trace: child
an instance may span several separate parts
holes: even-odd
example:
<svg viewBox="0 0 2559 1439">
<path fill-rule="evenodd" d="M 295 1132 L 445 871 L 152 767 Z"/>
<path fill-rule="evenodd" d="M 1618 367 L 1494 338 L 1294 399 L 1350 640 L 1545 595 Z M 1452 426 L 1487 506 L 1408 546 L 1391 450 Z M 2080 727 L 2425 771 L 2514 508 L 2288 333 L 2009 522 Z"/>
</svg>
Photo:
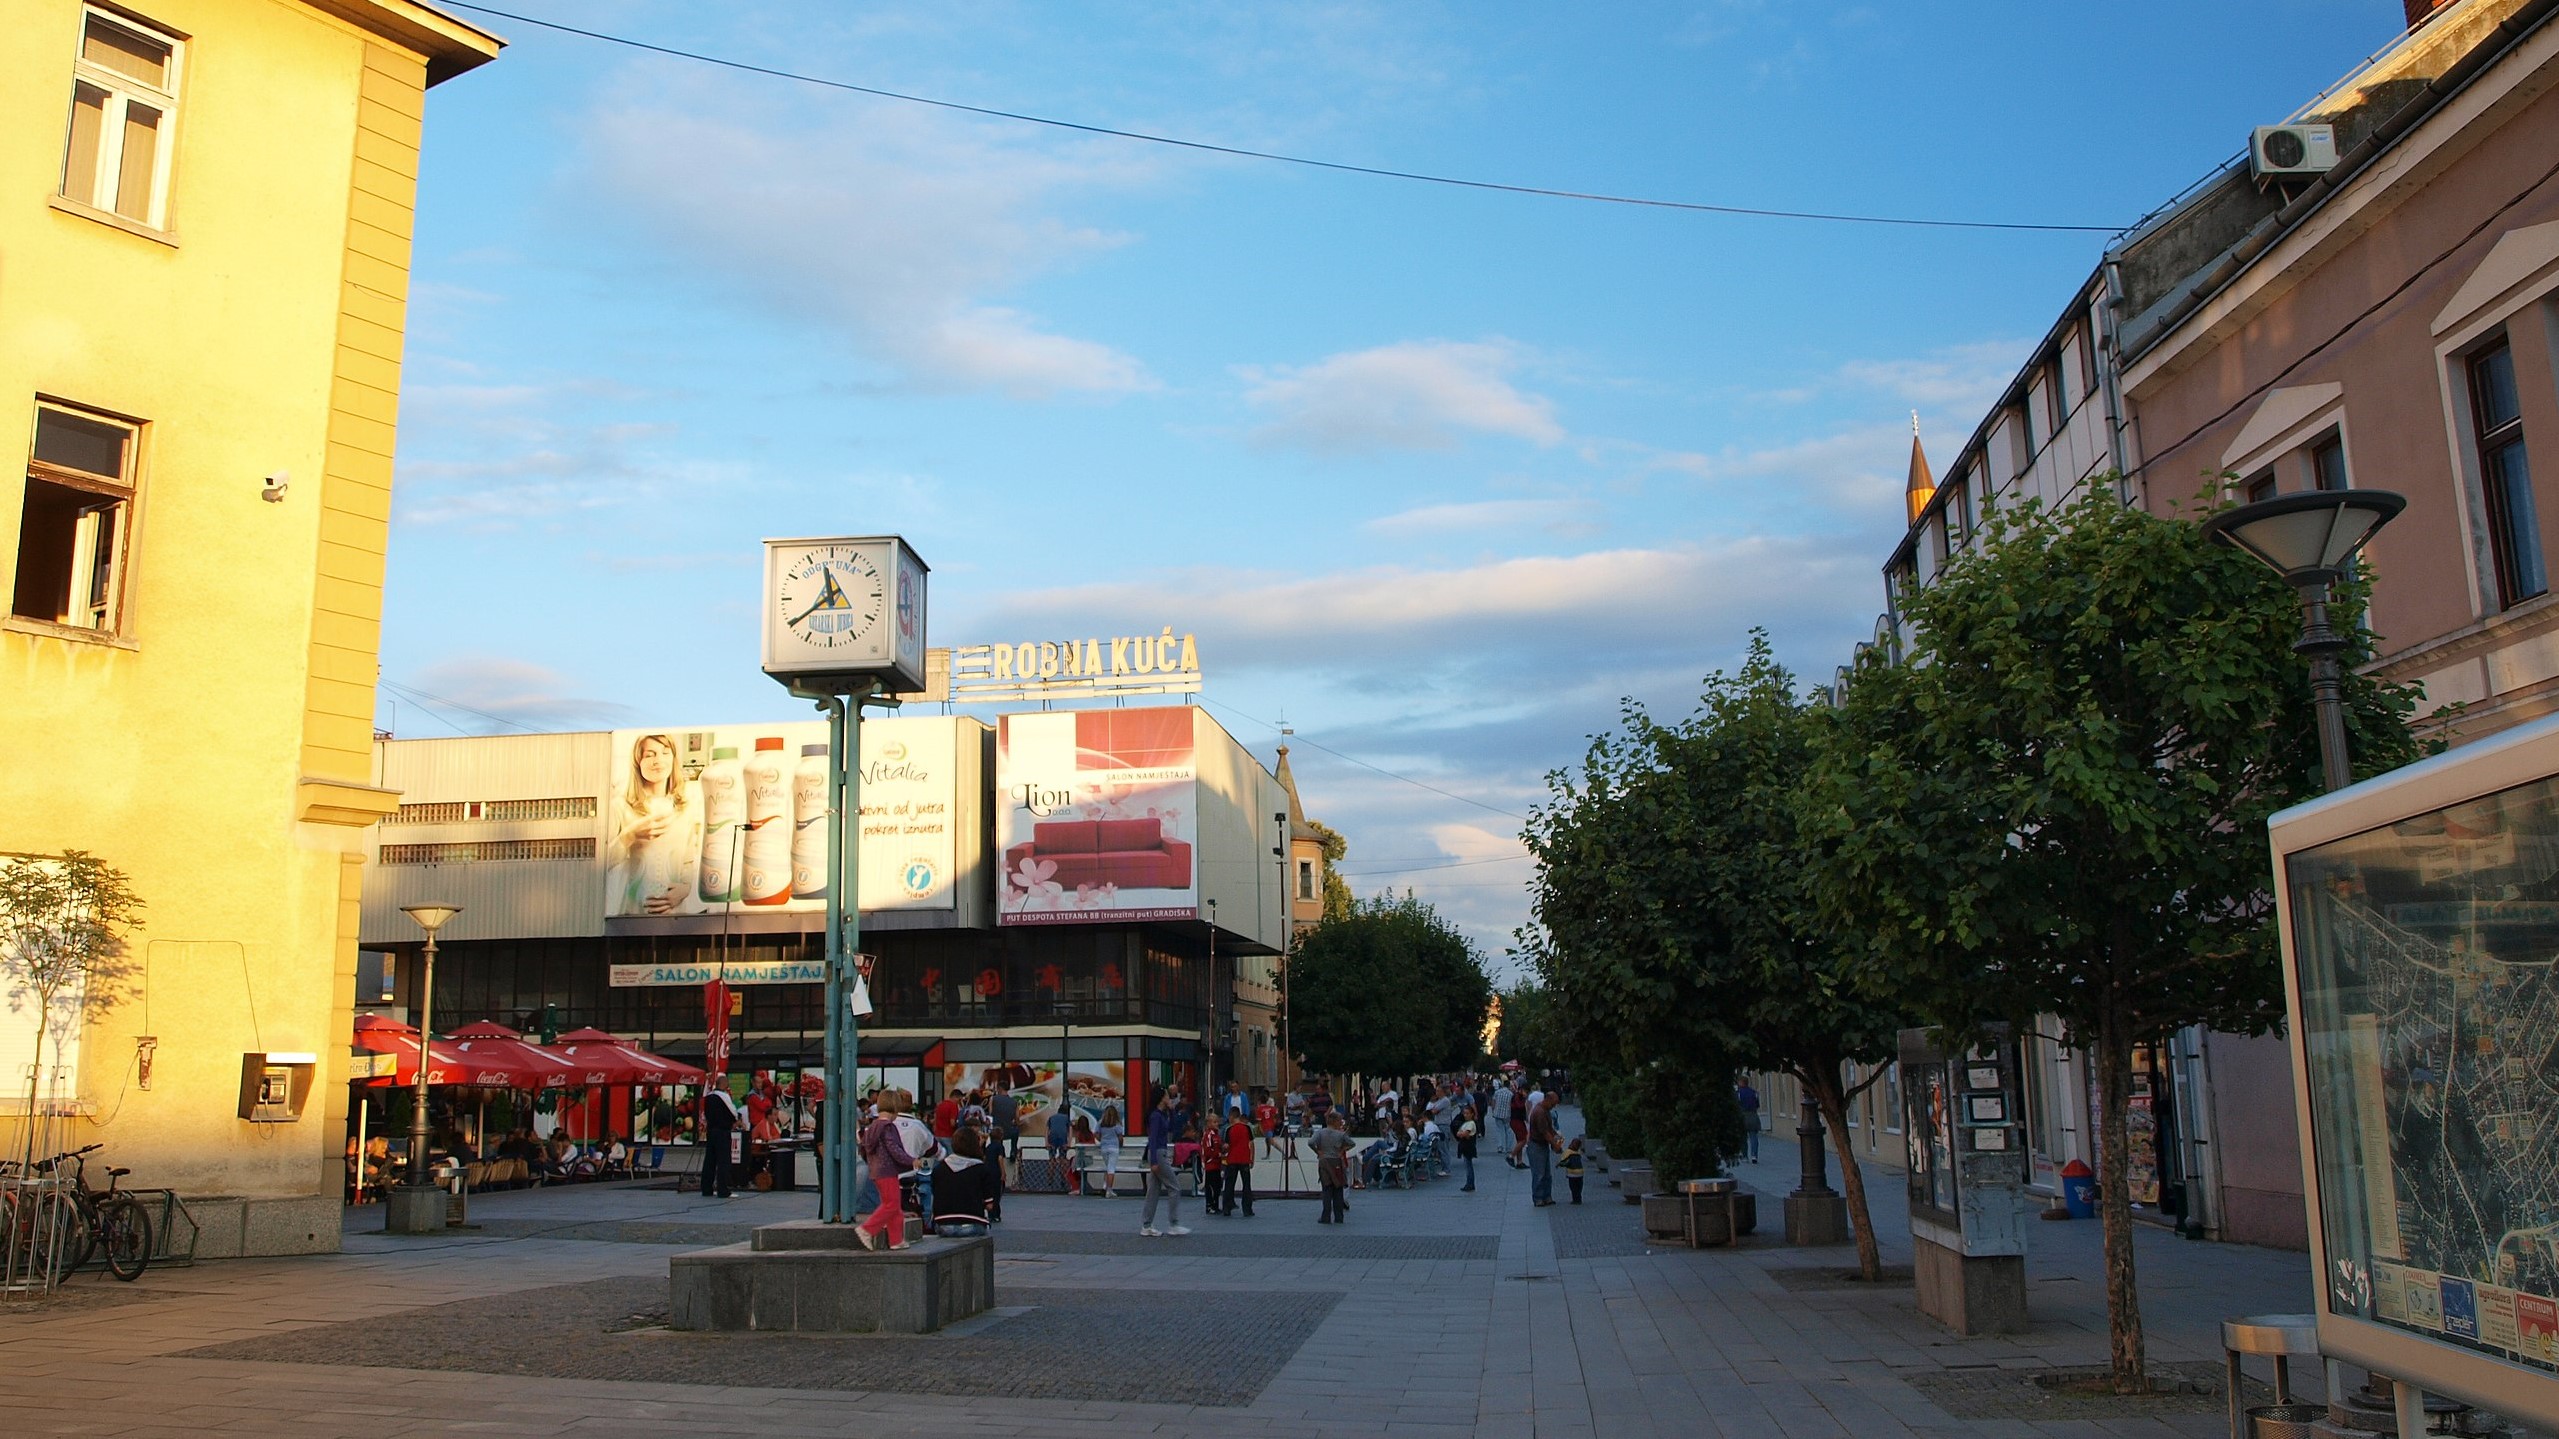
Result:
<svg viewBox="0 0 2559 1439">
<path fill-rule="evenodd" d="M 1571 1204 L 1581 1205 L 1585 1165 L 1582 1139 L 1576 1136 L 1568 1144 L 1562 1157 L 1561 1168 L 1568 1182 Z"/>
</svg>

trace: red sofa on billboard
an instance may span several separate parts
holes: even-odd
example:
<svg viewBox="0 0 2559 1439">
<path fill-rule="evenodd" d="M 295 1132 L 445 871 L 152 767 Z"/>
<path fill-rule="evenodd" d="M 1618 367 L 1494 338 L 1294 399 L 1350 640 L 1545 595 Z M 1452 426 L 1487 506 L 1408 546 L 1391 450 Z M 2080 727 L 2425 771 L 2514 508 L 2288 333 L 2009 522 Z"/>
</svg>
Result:
<svg viewBox="0 0 2559 1439">
<path fill-rule="evenodd" d="M 1070 890 L 1082 885 L 1111 885 L 1121 888 L 1188 888 L 1191 882 L 1192 848 L 1189 843 L 1164 837 L 1159 819 L 1042 821 L 1034 824 L 1032 842 L 1012 846 L 1005 854 L 1005 872 L 1018 873 L 1026 859 L 1055 863 L 1054 882 Z"/>
</svg>

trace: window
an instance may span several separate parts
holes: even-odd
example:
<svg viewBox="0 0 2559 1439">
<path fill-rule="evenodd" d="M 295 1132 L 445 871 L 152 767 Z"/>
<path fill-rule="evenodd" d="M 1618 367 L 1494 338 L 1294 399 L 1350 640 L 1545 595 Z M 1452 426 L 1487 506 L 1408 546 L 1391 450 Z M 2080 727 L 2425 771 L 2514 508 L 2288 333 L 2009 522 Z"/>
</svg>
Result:
<svg viewBox="0 0 2559 1439">
<path fill-rule="evenodd" d="M 132 476 L 135 432 L 130 426 L 45 405 L 39 406 L 21 516 L 12 610 L 17 617 L 111 633 L 119 629 L 124 563 L 133 497 Z"/>
<path fill-rule="evenodd" d="M 2469 383 L 2481 483 L 2501 607 L 2511 607 L 2545 592 L 2547 587 L 2510 347 L 2503 337 L 2468 361 Z"/>
<path fill-rule="evenodd" d="M 85 15 L 80 53 L 77 62 L 60 194 L 66 198 L 153 228 L 163 228 L 177 78 L 178 42 L 117 16 L 90 9 Z"/>
<path fill-rule="evenodd" d="M 2312 446 L 2311 463 L 2313 482 L 2318 491 L 2341 491 L 2350 487 L 2342 439 L 2333 432 Z"/>
<path fill-rule="evenodd" d="M 2044 382 L 2043 393 L 2047 405 L 2048 433 L 2057 437 L 2067 421 L 2069 402 L 2059 359 L 2055 358 L 2044 365 Z"/>
<path fill-rule="evenodd" d="M 2079 363 L 2083 397 L 2094 394 L 2098 383 L 2093 335 L 2089 326 L 2082 324 L 2073 332 Z"/>
<path fill-rule="evenodd" d="M 1959 546 L 1972 538 L 1975 524 L 1970 488 L 1971 472 L 1967 469 L 1959 471 L 1947 486 L 1950 492 L 1945 511 L 1948 518 L 1950 539 Z"/>
<path fill-rule="evenodd" d="M 533 839 L 387 844 L 380 847 L 379 860 L 383 865 L 407 865 L 532 860 L 536 861 L 591 860 L 596 856 L 596 842 L 591 838 Z"/>
<path fill-rule="evenodd" d="M 1310 902 L 1318 898 L 1316 868 L 1314 860 L 1301 858 L 1296 863 L 1296 900 Z"/>
<path fill-rule="evenodd" d="M 2275 497 L 2278 489 L 2277 479 L 2272 469 L 2268 468 L 2259 471 L 2242 482 L 2243 497 L 2247 503 L 2254 503 Z"/>
</svg>

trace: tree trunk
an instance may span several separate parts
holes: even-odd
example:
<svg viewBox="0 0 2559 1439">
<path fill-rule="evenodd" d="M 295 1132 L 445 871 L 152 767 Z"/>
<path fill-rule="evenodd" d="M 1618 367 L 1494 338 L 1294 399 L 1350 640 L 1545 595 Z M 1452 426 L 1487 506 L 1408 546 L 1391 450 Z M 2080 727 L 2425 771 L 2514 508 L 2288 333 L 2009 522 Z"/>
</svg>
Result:
<svg viewBox="0 0 2559 1439">
<path fill-rule="evenodd" d="M 2128 1107 L 2131 1073 L 2131 1040 L 2122 1013 L 2110 1005 L 2100 1018 L 2096 1058 L 2099 1089 L 2097 1198 L 2103 1238 L 2111 1369 L 2117 1392 L 2134 1393 L 2146 1388 L 2146 1354 L 2136 1282 L 2133 1224 L 2130 1208 Z"/>
<path fill-rule="evenodd" d="M 1843 1187 L 1851 1218 L 1861 1278 L 1871 1283 L 1881 1280 L 1879 1246 L 1869 1211 L 1866 1189 L 1847 1126 L 1846 1101 L 1835 1065 L 1807 1083 L 1828 1128 L 1835 1153 L 1839 1161 Z"/>
</svg>

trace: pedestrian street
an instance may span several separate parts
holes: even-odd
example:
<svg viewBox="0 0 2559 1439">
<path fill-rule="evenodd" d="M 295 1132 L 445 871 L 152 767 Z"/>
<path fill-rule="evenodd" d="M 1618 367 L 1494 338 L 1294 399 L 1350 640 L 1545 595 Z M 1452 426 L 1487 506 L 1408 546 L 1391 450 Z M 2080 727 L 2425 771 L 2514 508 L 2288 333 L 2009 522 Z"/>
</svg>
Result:
<svg viewBox="0 0 2559 1439">
<path fill-rule="evenodd" d="M 1584 1205 L 1531 1209 L 1527 1174 L 1486 1157 L 1471 1195 L 1453 1178 L 1353 1194 L 1348 1224 L 1319 1229 L 1313 1200 L 1263 1196 L 1252 1219 L 1203 1216 L 1186 1201 L 1183 1237 L 1141 1238 L 1138 1200 L 1010 1195 L 997 1242 L 997 1310 L 928 1338 L 679 1335 L 662 1329 L 667 1256 L 808 1211 L 806 1191 L 707 1199 L 641 1181 L 475 1197 L 472 1230 L 424 1240 L 380 1234 L 380 1207 L 350 1210 L 343 1254 L 156 1268 L 131 1287 L 86 1275 L 45 1305 L 0 1309 L 0 1406 L 13 1433 L 342 1435 L 647 1433 L 801 1435 L 1593 1436 L 2207 1435 L 2221 1432 L 2213 1400 L 2162 1417 L 1981 1417 L 2016 1400 L 2003 1372 L 2103 1362 L 2105 1334 L 2093 1223 L 2044 1225 L 2028 1265 L 2034 1332 L 2010 1339 L 1959 1340 L 1916 1317 L 1909 1288 L 1804 1287 L 1854 1264 L 1850 1249 L 1788 1250 L 1764 1229 L 1737 1249 L 1692 1251 L 1643 1243 L 1635 1210 L 1594 1170 Z M 2143 1294 L 2155 1366 L 2214 1363 L 2220 1317 L 2302 1306 L 2300 1255 L 2182 1241 L 2164 1231 L 2142 1234 Z M 1795 1169 L 1792 1146 L 1776 1142 L 1742 1172 L 1770 1216 Z M 1880 1226 L 1887 1262 L 1908 1263 L 1908 1240 L 1889 1219 Z M 1869 1180 L 1879 1203 L 1898 1197 L 1891 1175 Z"/>
</svg>

